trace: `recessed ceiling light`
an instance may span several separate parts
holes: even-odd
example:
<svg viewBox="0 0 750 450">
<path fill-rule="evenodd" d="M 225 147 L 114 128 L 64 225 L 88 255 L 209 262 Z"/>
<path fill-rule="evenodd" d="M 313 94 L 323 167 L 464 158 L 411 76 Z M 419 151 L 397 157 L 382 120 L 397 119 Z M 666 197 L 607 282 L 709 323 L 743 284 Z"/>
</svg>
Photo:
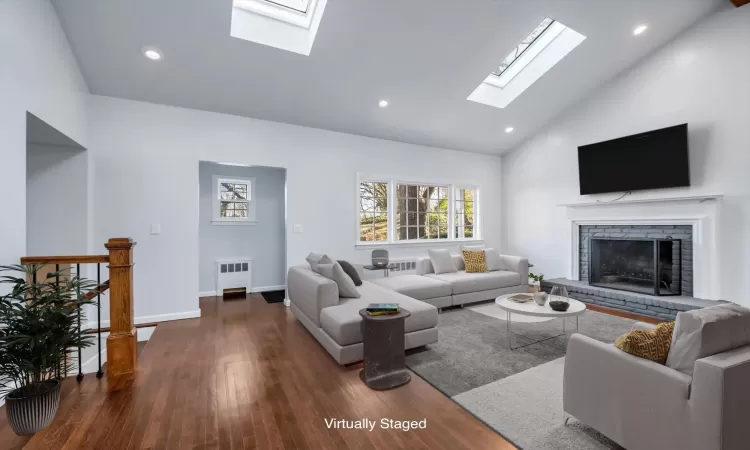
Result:
<svg viewBox="0 0 750 450">
<path fill-rule="evenodd" d="M 639 25 L 633 30 L 633 34 L 637 36 L 643 33 L 648 29 L 647 25 Z"/>
<path fill-rule="evenodd" d="M 505 130 L 506 133 L 510 133 L 514 131 L 514 128 L 510 126 L 508 127 L 506 127 Z"/>
<path fill-rule="evenodd" d="M 144 47 L 142 50 L 143 55 L 147 58 L 154 61 L 159 61 L 163 59 L 163 55 L 160 50 L 154 47 Z"/>
<path fill-rule="evenodd" d="M 379 101 L 378 104 L 379 107 L 383 108 L 387 107 L 389 103 L 388 102 L 388 101 L 383 99 Z"/>
</svg>

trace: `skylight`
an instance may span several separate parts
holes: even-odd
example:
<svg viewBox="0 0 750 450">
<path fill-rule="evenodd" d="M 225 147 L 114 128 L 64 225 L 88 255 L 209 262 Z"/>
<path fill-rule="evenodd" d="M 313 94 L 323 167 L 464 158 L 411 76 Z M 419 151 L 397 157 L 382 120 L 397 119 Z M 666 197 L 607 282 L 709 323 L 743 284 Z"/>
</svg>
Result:
<svg viewBox="0 0 750 450">
<path fill-rule="evenodd" d="M 492 75 L 499 77 L 538 39 L 555 21 L 550 18 L 545 18 L 523 41 L 508 54 L 496 71 L 491 72 Z"/>
<path fill-rule="evenodd" d="M 587 38 L 559 22 L 549 18 L 545 18 L 505 57 L 496 70 L 492 71 L 467 99 L 473 101 L 500 108 L 504 108 Z"/>
<path fill-rule="evenodd" d="M 233 0 L 232 21 L 230 34 L 234 37 L 309 56 L 327 0 Z"/>
<path fill-rule="evenodd" d="M 310 5 L 311 0 L 264 0 L 268 3 L 273 4 L 294 10 L 302 13 L 306 13 Z"/>
</svg>

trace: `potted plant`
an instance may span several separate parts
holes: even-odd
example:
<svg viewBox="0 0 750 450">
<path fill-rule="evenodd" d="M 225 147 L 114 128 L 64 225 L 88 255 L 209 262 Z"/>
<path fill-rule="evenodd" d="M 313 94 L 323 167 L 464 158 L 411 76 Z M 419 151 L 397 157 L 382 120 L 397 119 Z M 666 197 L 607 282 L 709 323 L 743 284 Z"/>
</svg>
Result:
<svg viewBox="0 0 750 450">
<path fill-rule="evenodd" d="M 79 349 L 93 345 L 94 337 L 86 335 L 79 329 L 80 307 L 93 302 L 87 299 L 86 294 L 97 289 L 93 281 L 69 276 L 68 270 L 44 275 L 37 273 L 43 265 L 15 265 L 11 266 L 0 266 L 0 271 L 6 274 L 0 278 L 0 283 L 10 286 L 10 292 L 0 297 L 0 395 L 5 396 L 8 423 L 17 435 L 32 435 L 49 425 L 57 412 L 60 399 L 60 382 L 66 375 L 70 360 Z"/>
<path fill-rule="evenodd" d="M 534 293 L 532 292 L 537 292 L 541 291 L 541 284 L 544 278 L 544 274 L 535 274 L 529 271 L 528 278 L 533 281 L 529 285 L 529 292 Z"/>
</svg>

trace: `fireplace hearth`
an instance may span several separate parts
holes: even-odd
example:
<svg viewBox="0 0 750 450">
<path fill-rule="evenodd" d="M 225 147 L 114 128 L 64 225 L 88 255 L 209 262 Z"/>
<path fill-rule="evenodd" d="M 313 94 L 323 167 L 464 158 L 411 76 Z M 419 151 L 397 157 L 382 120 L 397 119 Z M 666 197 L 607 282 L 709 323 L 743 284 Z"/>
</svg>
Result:
<svg viewBox="0 0 750 450">
<path fill-rule="evenodd" d="M 604 238 L 591 238 L 589 244 L 590 253 L 588 274 L 590 285 L 660 296 L 681 295 L 681 240 L 677 239 Z"/>
</svg>

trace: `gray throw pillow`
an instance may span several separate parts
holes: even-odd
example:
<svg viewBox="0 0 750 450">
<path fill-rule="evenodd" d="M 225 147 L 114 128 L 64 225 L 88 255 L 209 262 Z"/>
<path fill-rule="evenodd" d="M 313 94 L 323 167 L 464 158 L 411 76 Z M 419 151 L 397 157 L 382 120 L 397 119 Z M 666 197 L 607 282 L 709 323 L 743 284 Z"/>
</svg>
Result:
<svg viewBox="0 0 750 450">
<path fill-rule="evenodd" d="M 311 269 L 312 270 L 317 273 L 320 273 L 317 266 L 320 264 L 332 264 L 334 261 L 329 257 L 325 254 L 310 253 L 306 258 L 306 260 L 309 264 Z"/>
<path fill-rule="evenodd" d="M 428 249 L 428 255 L 432 263 L 435 274 L 458 272 L 449 251 L 446 249 Z"/>
<path fill-rule="evenodd" d="M 506 268 L 501 258 L 498 250 L 492 248 L 484 249 L 485 253 L 485 259 L 488 271 L 494 271 L 505 270 Z"/>
<path fill-rule="evenodd" d="M 344 271 L 352 280 L 356 286 L 362 286 L 362 281 L 356 269 L 352 264 L 347 261 L 343 260 L 338 260 L 338 262 L 341 266 Z"/>
<path fill-rule="evenodd" d="M 306 258 L 306 260 L 310 266 L 310 267 L 313 271 L 317 272 L 316 267 L 320 260 L 324 255 L 311 252 Z"/>
<path fill-rule="evenodd" d="M 333 281 L 337 284 L 339 292 L 339 297 L 344 298 L 359 298 L 360 294 L 351 278 L 346 273 L 338 262 L 334 262 L 333 264 L 316 264 L 321 275 Z"/>
</svg>

